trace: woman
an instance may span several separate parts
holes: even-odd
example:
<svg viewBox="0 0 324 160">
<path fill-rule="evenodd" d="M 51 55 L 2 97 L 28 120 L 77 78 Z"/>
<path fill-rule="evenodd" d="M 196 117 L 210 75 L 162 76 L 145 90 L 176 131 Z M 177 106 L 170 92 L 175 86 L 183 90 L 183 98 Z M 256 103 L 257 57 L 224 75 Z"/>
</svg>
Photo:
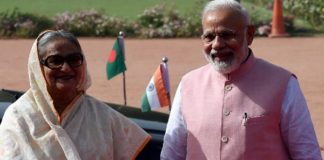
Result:
<svg viewBox="0 0 324 160">
<path fill-rule="evenodd" d="M 26 93 L 7 109 L 0 127 L 0 159 L 112 159 L 134 159 L 151 137 L 146 132 L 123 116 L 106 105 L 92 97 L 85 94 L 86 90 L 91 84 L 89 76 L 86 67 L 86 62 L 78 40 L 70 32 L 60 31 L 45 31 L 39 35 L 32 46 L 28 62 L 29 79 L 31 88 Z"/>
</svg>

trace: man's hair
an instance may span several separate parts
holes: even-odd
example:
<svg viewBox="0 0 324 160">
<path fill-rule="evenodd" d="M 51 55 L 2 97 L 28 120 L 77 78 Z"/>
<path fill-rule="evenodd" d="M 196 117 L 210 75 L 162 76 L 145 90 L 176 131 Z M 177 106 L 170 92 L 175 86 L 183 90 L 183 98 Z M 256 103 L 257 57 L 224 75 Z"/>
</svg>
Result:
<svg viewBox="0 0 324 160">
<path fill-rule="evenodd" d="M 72 43 L 79 49 L 81 50 L 81 47 L 79 42 L 75 36 L 71 33 L 66 31 L 60 30 L 56 31 L 48 31 L 39 37 L 37 47 L 38 51 L 42 50 L 46 45 L 54 40 L 60 39 L 64 39 L 67 40 Z M 38 52 L 39 54 L 41 53 L 39 52 Z M 39 55 L 42 56 L 44 55 Z"/>
<path fill-rule="evenodd" d="M 249 15 L 246 9 L 238 2 L 234 0 L 213 0 L 209 2 L 205 5 L 205 6 L 202 12 L 202 20 L 207 13 L 208 12 L 213 11 L 217 11 L 223 9 L 230 9 L 239 13 L 243 15 L 248 23 L 249 24 L 251 24 Z"/>
</svg>

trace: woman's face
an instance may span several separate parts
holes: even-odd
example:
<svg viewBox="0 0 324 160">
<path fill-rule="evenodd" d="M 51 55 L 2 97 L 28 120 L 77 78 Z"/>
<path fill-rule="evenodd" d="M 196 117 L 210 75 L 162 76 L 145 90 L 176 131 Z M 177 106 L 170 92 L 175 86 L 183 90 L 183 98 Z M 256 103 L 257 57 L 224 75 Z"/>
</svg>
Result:
<svg viewBox="0 0 324 160">
<path fill-rule="evenodd" d="M 45 45 L 40 51 L 40 55 L 42 55 L 40 59 L 44 61 L 47 59 L 47 62 L 56 64 L 55 63 L 59 62 L 57 58 L 58 56 L 61 60 L 64 59 L 63 65 L 61 67 L 50 69 L 54 67 L 49 68 L 46 64 L 42 65 L 42 70 L 47 84 L 47 88 L 49 92 L 52 96 L 56 96 L 63 95 L 68 97 L 73 98 L 77 95 L 77 88 L 85 71 L 83 65 L 82 61 L 80 65 L 71 66 L 69 63 L 75 61 L 73 55 L 80 55 L 81 53 L 83 59 L 82 51 L 73 43 L 65 39 L 61 38 L 60 39 L 56 39 L 51 42 Z"/>
</svg>

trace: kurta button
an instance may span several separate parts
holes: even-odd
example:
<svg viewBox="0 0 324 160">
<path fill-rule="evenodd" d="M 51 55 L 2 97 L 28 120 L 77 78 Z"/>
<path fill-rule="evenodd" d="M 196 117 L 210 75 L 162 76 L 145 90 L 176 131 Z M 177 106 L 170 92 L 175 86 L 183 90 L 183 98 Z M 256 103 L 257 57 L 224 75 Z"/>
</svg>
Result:
<svg viewBox="0 0 324 160">
<path fill-rule="evenodd" d="M 230 111 L 228 109 L 224 109 L 223 113 L 225 116 L 229 116 L 230 115 Z"/>
<path fill-rule="evenodd" d="M 227 143 L 229 140 L 229 138 L 225 136 L 222 136 L 221 140 L 223 143 Z"/>
<path fill-rule="evenodd" d="M 225 91 L 230 91 L 233 87 L 230 85 L 225 85 Z"/>
</svg>

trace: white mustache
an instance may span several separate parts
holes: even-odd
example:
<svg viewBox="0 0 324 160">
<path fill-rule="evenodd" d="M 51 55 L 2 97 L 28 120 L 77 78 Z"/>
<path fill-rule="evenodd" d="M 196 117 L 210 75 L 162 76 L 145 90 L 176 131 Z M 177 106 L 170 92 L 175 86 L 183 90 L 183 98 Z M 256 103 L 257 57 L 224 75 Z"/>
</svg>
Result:
<svg viewBox="0 0 324 160">
<path fill-rule="evenodd" d="M 219 53 L 217 50 L 213 49 L 212 49 L 209 54 L 212 56 L 218 55 L 216 54 Z"/>
<path fill-rule="evenodd" d="M 213 60 L 218 54 L 219 56 L 220 52 L 214 49 L 212 49 L 209 53 L 209 58 L 210 56 Z"/>
</svg>

